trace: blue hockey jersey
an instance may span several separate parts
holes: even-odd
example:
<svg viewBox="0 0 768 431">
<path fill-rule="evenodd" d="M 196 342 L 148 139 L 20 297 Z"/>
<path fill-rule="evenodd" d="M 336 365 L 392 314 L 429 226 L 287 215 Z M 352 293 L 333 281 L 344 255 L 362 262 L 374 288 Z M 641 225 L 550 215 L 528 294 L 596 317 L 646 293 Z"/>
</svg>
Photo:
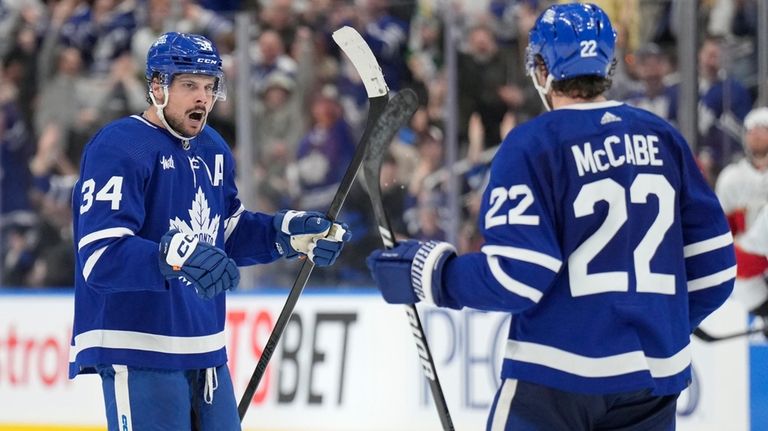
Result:
<svg viewBox="0 0 768 431">
<path fill-rule="evenodd" d="M 171 229 L 195 235 L 200 239 L 221 248 L 240 265 L 270 262 L 278 258 L 272 216 L 246 211 L 237 197 L 234 159 L 225 142 L 211 127 L 207 127 L 184 148 L 180 140 L 137 115 L 112 122 L 98 132 L 88 144 L 82 157 L 80 177 L 73 194 L 73 218 L 76 252 L 75 313 L 70 355 L 70 378 L 82 372 L 91 372 L 95 364 L 117 364 L 169 369 L 198 369 L 220 365 L 226 362 L 224 327 L 225 319 L 225 294 L 208 301 L 199 297 L 191 286 L 179 279 L 165 281 L 158 267 L 160 237 Z"/>
<path fill-rule="evenodd" d="M 514 312 L 501 375 L 572 392 L 602 394 L 651 388 L 656 395 L 681 392 L 690 382 L 690 335 L 695 327 L 729 297 L 736 272 L 732 238 L 717 198 L 705 182 L 683 137 L 666 122 L 651 113 L 616 102 L 611 101 L 569 106 L 549 112 L 510 131 L 491 165 L 490 180 L 484 195 L 479 224 L 486 242 L 480 251 L 448 260 L 443 287 L 451 306 Z"/>
</svg>

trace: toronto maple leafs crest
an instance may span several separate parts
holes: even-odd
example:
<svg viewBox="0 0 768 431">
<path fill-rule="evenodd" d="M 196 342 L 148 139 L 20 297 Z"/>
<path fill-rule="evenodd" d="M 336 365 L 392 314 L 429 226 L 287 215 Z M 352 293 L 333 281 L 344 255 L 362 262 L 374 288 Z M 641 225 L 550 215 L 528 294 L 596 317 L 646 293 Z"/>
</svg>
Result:
<svg viewBox="0 0 768 431">
<path fill-rule="evenodd" d="M 199 186 L 189 212 L 189 224 L 178 217 L 170 221 L 170 229 L 177 229 L 182 233 L 196 236 L 199 240 L 215 245 L 220 223 L 220 216 L 218 214 L 211 218 L 211 211 L 204 193 Z"/>
</svg>

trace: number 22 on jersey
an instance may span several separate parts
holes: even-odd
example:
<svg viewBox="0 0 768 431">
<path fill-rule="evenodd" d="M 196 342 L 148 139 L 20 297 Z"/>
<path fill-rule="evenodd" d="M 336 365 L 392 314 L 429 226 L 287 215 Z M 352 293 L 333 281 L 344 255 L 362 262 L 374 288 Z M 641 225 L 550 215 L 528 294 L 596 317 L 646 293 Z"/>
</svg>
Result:
<svg viewBox="0 0 768 431">
<path fill-rule="evenodd" d="M 629 292 L 629 271 L 620 267 L 615 271 L 588 273 L 588 264 L 604 249 L 630 217 L 627 207 L 627 189 L 613 179 L 606 178 L 583 185 L 573 203 L 574 217 L 579 218 L 593 216 L 595 204 L 601 201 L 608 203 L 607 215 L 597 230 L 575 249 L 568 259 L 568 266 L 571 294 L 575 297 L 608 292 Z M 651 273 L 650 262 L 661 245 L 667 232 L 674 222 L 675 200 L 675 190 L 664 176 L 656 174 L 639 174 L 629 187 L 629 201 L 633 204 L 647 204 L 649 195 L 655 195 L 658 200 L 658 214 L 639 243 L 635 246 L 632 257 L 637 292 L 674 295 L 676 282 L 674 274 Z M 490 192 L 490 208 L 485 217 L 486 229 L 507 224 L 539 225 L 539 216 L 523 214 L 535 202 L 530 187 L 524 184 L 518 184 L 509 188 L 497 187 Z M 521 197 L 515 206 L 505 214 L 498 214 L 507 199 L 514 200 Z"/>
</svg>

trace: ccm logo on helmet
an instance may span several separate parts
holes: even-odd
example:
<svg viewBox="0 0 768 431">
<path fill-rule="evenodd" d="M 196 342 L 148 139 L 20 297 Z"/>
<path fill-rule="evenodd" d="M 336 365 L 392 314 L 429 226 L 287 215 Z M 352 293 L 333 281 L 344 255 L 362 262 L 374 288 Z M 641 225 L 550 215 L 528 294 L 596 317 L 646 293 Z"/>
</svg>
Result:
<svg viewBox="0 0 768 431">
<path fill-rule="evenodd" d="M 198 58 L 197 61 L 198 63 L 215 64 L 217 63 L 217 60 L 208 58 Z"/>
</svg>

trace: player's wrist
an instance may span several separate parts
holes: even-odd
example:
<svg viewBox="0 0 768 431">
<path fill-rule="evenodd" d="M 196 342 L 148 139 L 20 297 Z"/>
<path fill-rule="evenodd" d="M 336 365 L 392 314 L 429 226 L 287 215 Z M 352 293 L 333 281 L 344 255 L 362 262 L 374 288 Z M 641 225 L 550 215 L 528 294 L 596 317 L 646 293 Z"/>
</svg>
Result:
<svg viewBox="0 0 768 431">
<path fill-rule="evenodd" d="M 414 256 L 411 266 L 411 284 L 417 297 L 423 302 L 430 304 L 441 306 L 447 306 L 451 305 L 446 300 L 443 290 L 443 279 L 447 262 L 452 258 L 456 256 L 456 249 L 452 244 L 441 241 L 427 241 L 421 245 Z"/>
<path fill-rule="evenodd" d="M 170 230 L 160 240 L 158 253 L 159 265 L 160 271 L 166 279 L 173 279 L 178 277 L 180 269 L 197 247 L 199 239 L 193 236 L 183 234 L 177 230 Z"/>
</svg>

